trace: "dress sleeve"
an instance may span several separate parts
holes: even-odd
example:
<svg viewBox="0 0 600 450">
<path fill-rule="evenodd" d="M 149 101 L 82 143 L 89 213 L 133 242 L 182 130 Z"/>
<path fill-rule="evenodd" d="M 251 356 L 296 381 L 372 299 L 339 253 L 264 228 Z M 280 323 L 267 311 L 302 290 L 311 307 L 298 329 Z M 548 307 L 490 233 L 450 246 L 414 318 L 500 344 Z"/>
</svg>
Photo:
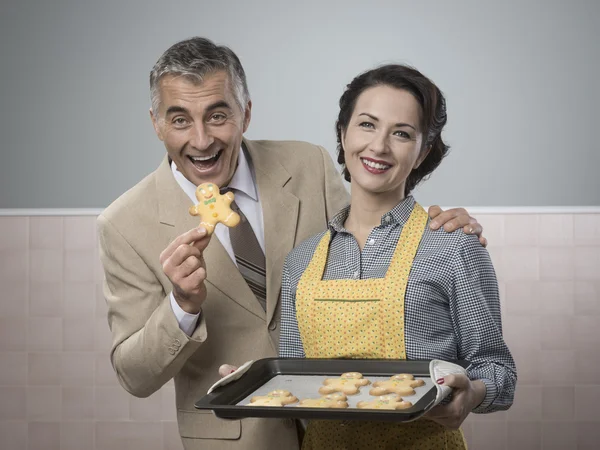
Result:
<svg viewBox="0 0 600 450">
<path fill-rule="evenodd" d="M 453 281 L 450 299 L 450 310 L 454 329 L 457 337 L 459 358 L 470 361 L 471 367 L 467 370 L 470 380 L 481 380 L 486 386 L 486 395 L 482 403 L 472 411 L 476 413 L 485 413 L 508 409 L 513 403 L 517 375 L 514 361 L 502 335 L 502 328 L 498 285 L 494 269 L 487 251 L 478 241 L 476 236 L 461 234 L 453 262 Z"/>
</svg>

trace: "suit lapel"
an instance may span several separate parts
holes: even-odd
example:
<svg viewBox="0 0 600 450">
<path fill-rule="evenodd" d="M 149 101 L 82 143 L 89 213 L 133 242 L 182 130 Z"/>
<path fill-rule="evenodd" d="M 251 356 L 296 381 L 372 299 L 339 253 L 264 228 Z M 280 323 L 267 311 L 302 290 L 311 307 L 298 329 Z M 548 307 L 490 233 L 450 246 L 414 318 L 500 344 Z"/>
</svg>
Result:
<svg viewBox="0 0 600 450">
<path fill-rule="evenodd" d="M 158 217 L 166 237 L 163 247 L 164 248 L 177 237 L 200 224 L 198 218 L 190 215 L 187 209 L 193 204 L 190 199 L 181 188 L 173 176 L 169 162 L 166 156 L 156 172 L 156 182 L 158 202 Z M 219 290 L 246 309 L 259 317 L 264 318 L 265 314 L 245 281 L 219 240 L 214 235 L 204 253 L 207 270 L 207 281 Z"/>
<path fill-rule="evenodd" d="M 267 324 L 271 321 L 275 313 L 279 299 L 282 269 L 285 258 L 294 245 L 298 218 L 299 204 L 299 199 L 285 189 L 285 185 L 292 178 L 278 160 L 277 155 L 272 153 L 269 149 L 261 148 L 258 142 L 244 140 L 244 144 L 249 152 L 253 165 L 263 213 L 267 277 Z"/>
</svg>

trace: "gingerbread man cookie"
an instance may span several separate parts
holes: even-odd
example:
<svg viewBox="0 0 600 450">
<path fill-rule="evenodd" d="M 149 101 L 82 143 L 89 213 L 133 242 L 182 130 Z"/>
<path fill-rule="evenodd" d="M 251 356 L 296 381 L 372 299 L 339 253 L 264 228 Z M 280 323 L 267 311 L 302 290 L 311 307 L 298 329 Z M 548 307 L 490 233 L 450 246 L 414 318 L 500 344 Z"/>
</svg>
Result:
<svg viewBox="0 0 600 450">
<path fill-rule="evenodd" d="M 373 383 L 373 388 L 369 391 L 370 395 L 377 396 L 390 393 L 395 393 L 401 395 L 414 395 L 415 393 L 413 388 L 422 386 L 426 383 L 421 379 L 415 379 L 413 375 L 407 374 L 398 374 L 391 377 L 390 380 L 384 381 L 380 381 Z"/>
<path fill-rule="evenodd" d="M 299 400 L 288 391 L 284 390 L 276 390 L 270 392 L 266 395 L 262 396 L 255 396 L 251 398 L 249 406 L 275 406 L 280 407 L 289 404 L 295 403 Z"/>
<path fill-rule="evenodd" d="M 194 216 L 199 215 L 201 220 L 200 225 L 204 226 L 208 235 L 212 234 L 217 223 L 222 223 L 229 227 L 233 227 L 239 224 L 240 220 L 240 216 L 236 212 L 232 211 L 230 205 L 234 199 L 234 195 L 231 191 L 221 195 L 218 186 L 212 183 L 203 183 L 197 187 L 195 194 L 199 204 L 189 207 L 189 213 Z"/>
<path fill-rule="evenodd" d="M 379 396 L 376 400 L 368 401 L 362 401 L 357 403 L 357 408 L 362 409 L 375 409 L 394 410 L 398 410 L 410 408 L 412 406 L 412 402 L 404 401 L 400 395 L 396 394 L 391 394 L 387 395 Z"/>
<path fill-rule="evenodd" d="M 319 394 L 326 395 L 335 392 L 342 392 L 347 395 L 357 394 L 359 390 L 359 386 L 364 386 L 370 384 L 369 380 L 363 378 L 362 374 L 357 372 L 350 372 L 348 373 L 344 373 L 338 378 L 327 379 L 323 382 L 324 386 L 319 389 Z"/>
<path fill-rule="evenodd" d="M 334 408 L 338 409 L 343 408 L 348 408 L 347 397 L 342 393 L 338 392 L 328 395 L 326 395 L 320 398 L 314 399 L 307 399 L 301 400 L 297 406 L 300 407 L 329 408 Z"/>
</svg>

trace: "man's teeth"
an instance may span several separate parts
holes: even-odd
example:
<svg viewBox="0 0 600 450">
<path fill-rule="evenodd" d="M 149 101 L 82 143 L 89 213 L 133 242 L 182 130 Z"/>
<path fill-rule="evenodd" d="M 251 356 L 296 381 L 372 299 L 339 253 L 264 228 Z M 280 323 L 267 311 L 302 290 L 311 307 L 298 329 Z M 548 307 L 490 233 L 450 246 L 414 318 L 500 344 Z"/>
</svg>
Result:
<svg viewBox="0 0 600 450">
<path fill-rule="evenodd" d="M 200 162 L 207 161 L 207 160 L 215 158 L 218 154 L 218 152 L 214 154 L 207 156 L 191 156 L 191 158 L 193 161 Z"/>
<path fill-rule="evenodd" d="M 366 165 L 372 168 L 374 168 L 380 170 L 385 170 L 391 167 L 390 165 L 381 164 L 379 163 L 364 159 L 362 159 L 362 162 Z"/>
</svg>

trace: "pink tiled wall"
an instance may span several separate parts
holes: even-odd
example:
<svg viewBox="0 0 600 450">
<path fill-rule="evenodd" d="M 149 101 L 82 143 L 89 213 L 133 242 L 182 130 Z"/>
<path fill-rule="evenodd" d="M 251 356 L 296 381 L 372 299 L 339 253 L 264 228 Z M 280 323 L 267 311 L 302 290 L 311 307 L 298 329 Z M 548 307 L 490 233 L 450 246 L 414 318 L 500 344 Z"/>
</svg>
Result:
<svg viewBox="0 0 600 450">
<path fill-rule="evenodd" d="M 0 450 L 36 449 L 53 450 L 89 449 L 170 450 L 182 448 L 177 434 L 173 384 L 168 384 L 148 399 L 137 399 L 126 393 L 117 383 L 108 358 L 110 340 L 101 288 L 102 273 L 96 248 L 95 217 L 0 217 Z M 477 217 L 483 225 L 500 284 L 505 336 L 517 362 L 519 380 L 515 403 L 510 411 L 484 416 L 470 415 L 464 427 L 471 450 L 518 449 L 596 449 L 600 440 L 600 301 L 600 214 L 489 214 Z"/>
</svg>

